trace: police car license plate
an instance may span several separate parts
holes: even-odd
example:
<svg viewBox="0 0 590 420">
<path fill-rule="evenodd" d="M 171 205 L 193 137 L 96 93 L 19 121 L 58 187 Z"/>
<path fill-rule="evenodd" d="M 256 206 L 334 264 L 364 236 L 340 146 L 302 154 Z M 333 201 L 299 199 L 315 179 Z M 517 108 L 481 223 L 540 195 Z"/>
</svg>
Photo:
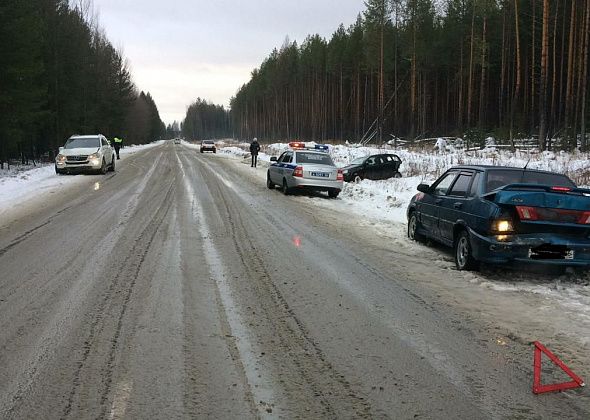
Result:
<svg viewBox="0 0 590 420">
<path fill-rule="evenodd" d="M 330 175 L 329 173 L 323 172 L 311 172 L 311 175 L 315 177 L 329 177 Z"/>
</svg>

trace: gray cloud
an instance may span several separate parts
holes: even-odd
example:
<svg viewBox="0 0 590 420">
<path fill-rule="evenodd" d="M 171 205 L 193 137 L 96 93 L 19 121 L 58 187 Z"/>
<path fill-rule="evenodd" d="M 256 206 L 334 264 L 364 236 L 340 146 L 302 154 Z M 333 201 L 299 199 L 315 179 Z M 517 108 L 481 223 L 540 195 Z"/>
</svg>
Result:
<svg viewBox="0 0 590 420">
<path fill-rule="evenodd" d="M 255 0 L 243 1 L 232 0 L 202 1 L 179 0 L 164 2 L 159 0 L 94 0 L 95 6 L 99 13 L 101 25 L 114 45 L 121 46 L 130 63 L 135 81 L 139 88 L 150 92 L 158 105 L 163 120 L 168 123 L 184 118 L 186 107 L 199 96 L 218 104 L 229 105 L 229 101 L 240 86 L 248 81 L 252 70 L 260 64 L 273 48 L 280 48 L 286 36 L 301 43 L 307 35 L 318 33 L 328 39 L 341 22 L 348 27 L 364 9 L 363 0 L 310 0 L 288 1 Z"/>
</svg>

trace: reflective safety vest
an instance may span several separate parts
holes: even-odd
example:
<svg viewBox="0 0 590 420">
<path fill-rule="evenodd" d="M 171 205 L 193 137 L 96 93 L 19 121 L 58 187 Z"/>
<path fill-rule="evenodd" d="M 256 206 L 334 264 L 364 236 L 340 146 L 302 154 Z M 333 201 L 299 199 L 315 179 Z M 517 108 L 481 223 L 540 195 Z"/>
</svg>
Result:
<svg viewBox="0 0 590 420">
<path fill-rule="evenodd" d="M 114 142 L 119 144 L 123 142 L 123 140 L 117 137 L 115 137 L 114 140 Z"/>
</svg>

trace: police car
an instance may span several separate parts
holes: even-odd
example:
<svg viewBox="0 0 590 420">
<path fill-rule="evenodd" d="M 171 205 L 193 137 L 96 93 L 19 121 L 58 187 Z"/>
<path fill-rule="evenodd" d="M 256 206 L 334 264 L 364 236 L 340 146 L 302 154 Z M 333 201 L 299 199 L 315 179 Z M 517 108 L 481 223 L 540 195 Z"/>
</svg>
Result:
<svg viewBox="0 0 590 420">
<path fill-rule="evenodd" d="M 334 198 L 338 196 L 343 187 L 343 172 L 335 166 L 328 152 L 328 145 L 317 145 L 307 148 L 303 142 L 292 142 L 288 144 L 290 148 L 278 157 L 271 157 L 271 164 L 267 173 L 267 188 L 272 189 L 276 186 L 282 187 L 283 194 L 287 195 L 296 190 L 326 191 L 330 197 Z"/>
</svg>

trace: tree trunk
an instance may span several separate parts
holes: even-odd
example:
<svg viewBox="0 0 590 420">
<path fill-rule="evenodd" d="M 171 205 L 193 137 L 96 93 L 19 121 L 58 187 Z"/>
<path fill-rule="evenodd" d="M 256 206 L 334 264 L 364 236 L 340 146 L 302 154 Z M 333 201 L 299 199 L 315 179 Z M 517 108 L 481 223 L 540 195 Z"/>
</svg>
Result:
<svg viewBox="0 0 590 420">
<path fill-rule="evenodd" d="M 514 126 L 514 119 L 517 103 L 519 98 L 521 79 L 521 71 L 520 48 L 519 22 L 518 5 L 518 0 L 514 0 L 515 31 L 516 47 L 516 81 L 514 93 L 512 99 L 511 109 L 510 124 L 510 136 L 509 134 L 511 145 L 513 150 L 515 150 L 514 138 L 513 134 Z"/>
<path fill-rule="evenodd" d="M 487 21 L 487 17 L 484 16 L 483 24 L 482 39 L 481 65 L 481 70 L 479 106 L 478 126 L 482 129 L 484 122 L 484 113 L 485 106 L 484 101 L 484 97 L 486 78 L 486 37 Z"/>
<path fill-rule="evenodd" d="M 548 25 L 549 21 L 549 0 L 544 0 L 543 5 L 543 17 L 542 40 L 541 65 L 541 76 L 539 94 L 539 138 L 540 148 L 542 151 L 546 150 L 546 92 L 548 68 L 548 53 L 549 31 Z"/>
<path fill-rule="evenodd" d="M 576 148 L 576 141 L 574 133 L 572 131 L 572 121 L 573 93 L 574 71 L 574 67 L 575 63 L 574 58 L 574 47 L 575 25 L 575 17 L 576 19 L 575 10 L 575 1 L 572 1 L 571 5 L 570 28 L 568 54 L 568 71 L 567 76 L 566 99 L 565 122 L 567 133 L 567 137 L 572 147 Z"/>
<path fill-rule="evenodd" d="M 588 73 L 588 55 L 590 38 L 590 0 L 586 0 L 585 14 L 586 14 L 584 34 L 584 50 L 582 68 L 583 66 L 582 85 L 581 90 L 582 94 L 581 116 L 580 115 L 581 120 L 582 150 L 586 151 L 588 145 L 586 135 L 586 97 Z"/>
<path fill-rule="evenodd" d="M 473 66 L 474 44 L 474 35 L 475 13 L 475 7 L 476 3 L 474 0 L 473 5 L 472 17 L 471 28 L 470 51 L 469 73 L 468 78 L 468 88 L 467 111 L 467 124 L 469 128 L 471 125 L 472 104 L 473 92 Z"/>
</svg>

